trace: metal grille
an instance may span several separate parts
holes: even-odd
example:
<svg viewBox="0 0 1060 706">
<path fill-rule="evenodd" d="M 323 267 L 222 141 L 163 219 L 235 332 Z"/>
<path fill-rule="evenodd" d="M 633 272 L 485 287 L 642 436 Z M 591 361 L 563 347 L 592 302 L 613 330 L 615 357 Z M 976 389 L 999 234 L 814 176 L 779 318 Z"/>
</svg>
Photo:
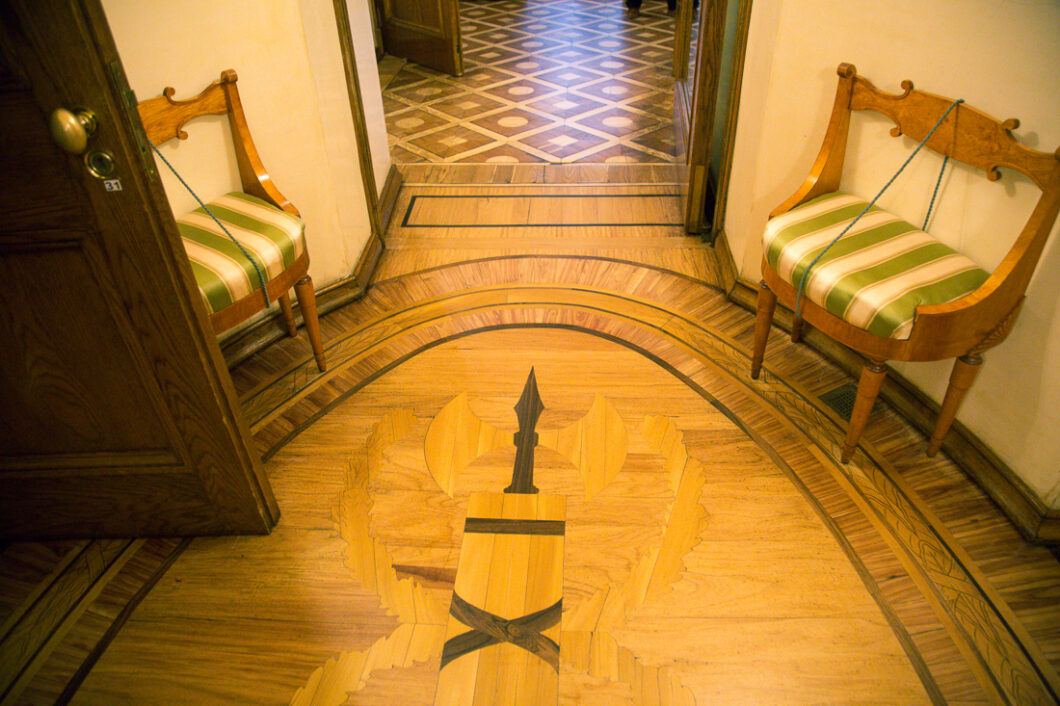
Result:
<svg viewBox="0 0 1060 706">
<path fill-rule="evenodd" d="M 857 394 L 857 387 L 856 383 L 851 382 L 842 385 L 819 396 L 819 399 L 830 407 L 844 420 L 849 421 L 851 417 Z M 873 405 L 872 412 L 876 412 L 880 405 L 878 400 Z"/>
</svg>

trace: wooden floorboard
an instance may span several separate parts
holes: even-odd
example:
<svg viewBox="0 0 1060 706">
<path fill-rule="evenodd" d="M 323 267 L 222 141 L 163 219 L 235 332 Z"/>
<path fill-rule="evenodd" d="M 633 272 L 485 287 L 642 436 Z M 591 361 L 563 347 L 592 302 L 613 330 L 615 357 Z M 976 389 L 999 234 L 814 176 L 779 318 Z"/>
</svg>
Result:
<svg viewBox="0 0 1060 706">
<path fill-rule="evenodd" d="M 303 339 L 284 339 L 231 372 L 283 514 L 271 536 L 113 543 L 11 544 L 0 555 L 0 622 L 4 627 L 4 703 L 51 703 L 66 693 L 74 703 L 458 703 L 461 689 L 437 690 L 453 590 L 461 581 L 461 551 L 475 534 L 463 532 L 471 493 L 499 493 L 512 479 L 516 401 L 533 366 L 545 407 L 536 429 L 535 481 L 542 494 L 565 497 L 562 622 L 549 635 L 560 647 L 558 682 L 529 677 L 540 658 L 508 641 L 470 653 L 444 667 L 474 686 L 469 703 L 1055 703 L 1060 649 L 1060 565 L 1048 549 L 1027 544 L 986 496 L 946 457 L 927 458 L 924 439 L 886 405 L 873 414 L 864 444 L 848 467 L 837 462 L 844 422 L 817 397 L 850 379 L 807 348 L 773 333 L 760 381 L 748 378 L 753 317 L 724 298 L 711 248 L 660 226 L 608 238 L 579 224 L 541 238 L 516 227 L 476 228 L 476 248 L 461 247 L 468 233 L 403 232 L 397 217 L 378 277 L 365 298 L 323 317 L 321 326 L 331 368 L 320 374 Z M 665 187 L 523 187 L 467 190 L 467 196 L 555 196 L 599 219 L 586 198 L 611 191 L 657 198 L 661 214 L 672 208 Z M 495 612 L 508 619 L 526 609 L 531 556 L 506 539 L 507 574 L 497 573 Z M 409 187 L 397 207 L 407 209 L 412 196 L 450 193 L 455 187 Z M 507 659 L 525 679 L 496 678 Z"/>
</svg>

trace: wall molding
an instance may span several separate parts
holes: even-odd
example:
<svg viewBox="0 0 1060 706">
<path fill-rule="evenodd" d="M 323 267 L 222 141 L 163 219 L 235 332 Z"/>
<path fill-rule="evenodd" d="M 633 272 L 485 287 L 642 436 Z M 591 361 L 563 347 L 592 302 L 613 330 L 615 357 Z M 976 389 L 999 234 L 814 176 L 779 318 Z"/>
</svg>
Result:
<svg viewBox="0 0 1060 706">
<path fill-rule="evenodd" d="M 404 179 L 396 165 L 392 162 L 379 197 L 380 231 L 381 236 L 387 233 L 395 208 L 400 190 Z"/>
<path fill-rule="evenodd" d="M 1028 541 L 1045 544 L 1060 544 L 1060 510 L 1052 509 L 1001 459 L 972 432 L 959 421 L 955 421 L 941 448 L 998 506 Z M 890 368 L 879 396 L 925 436 L 925 443 L 932 433 L 939 406 L 910 381 Z M 865 362 L 863 357 L 804 323 L 801 341 L 857 379 Z M 729 300 L 753 313 L 757 307 L 758 285 L 738 277 L 731 288 L 725 287 Z M 773 321 L 774 325 L 790 334 L 793 318 L 792 311 L 778 304 Z M 721 268 L 723 272 L 730 266 L 735 273 L 735 265 L 723 233 L 715 247 L 719 262 L 727 258 L 729 263 Z"/>
<path fill-rule="evenodd" d="M 351 285 L 361 290 L 362 294 L 367 291 L 385 247 L 383 240 L 379 235 L 373 233 L 366 244 L 352 275 L 348 280 L 352 280 Z M 337 285 L 332 285 L 328 289 Z"/>
</svg>

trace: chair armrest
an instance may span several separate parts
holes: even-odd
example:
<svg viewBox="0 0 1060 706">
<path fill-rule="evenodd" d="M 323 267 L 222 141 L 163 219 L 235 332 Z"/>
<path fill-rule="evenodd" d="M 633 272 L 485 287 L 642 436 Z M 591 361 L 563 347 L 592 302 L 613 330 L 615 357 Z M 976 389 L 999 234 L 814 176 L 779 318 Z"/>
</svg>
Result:
<svg viewBox="0 0 1060 706">
<path fill-rule="evenodd" d="M 264 166 L 251 136 L 236 85 L 237 77 L 235 71 L 227 70 L 222 73 L 220 81 L 228 102 L 230 127 L 235 148 L 237 163 L 243 188 L 246 193 L 256 196 L 295 216 L 300 216 L 299 212 L 274 184 Z"/>
<path fill-rule="evenodd" d="M 1004 339 L 993 340 L 993 335 L 1020 305 L 1050 233 L 1060 212 L 1060 161 L 1044 186 L 1043 193 L 1021 233 L 1005 257 L 987 280 L 977 289 L 966 296 L 952 302 L 917 307 L 911 341 L 922 331 L 948 330 L 952 333 L 959 332 L 961 340 L 971 344 L 969 350 L 990 336 L 992 346 Z"/>
<path fill-rule="evenodd" d="M 837 69 L 839 80 L 832 112 L 821 149 L 809 174 L 801 186 L 787 199 L 770 213 L 771 218 L 786 212 L 806 201 L 822 194 L 838 190 L 843 168 L 851 113 L 850 101 L 857 73 L 854 65 L 842 62 Z"/>
</svg>

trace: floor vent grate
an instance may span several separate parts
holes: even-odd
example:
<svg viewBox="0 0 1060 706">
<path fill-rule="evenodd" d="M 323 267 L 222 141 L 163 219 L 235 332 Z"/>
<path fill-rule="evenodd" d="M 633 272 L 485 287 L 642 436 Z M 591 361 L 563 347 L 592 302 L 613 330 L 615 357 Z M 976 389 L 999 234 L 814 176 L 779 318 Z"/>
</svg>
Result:
<svg viewBox="0 0 1060 706">
<path fill-rule="evenodd" d="M 842 385 L 819 396 L 819 399 L 830 407 L 844 420 L 849 421 L 851 417 L 857 394 L 857 383 L 850 382 Z M 880 406 L 879 399 L 873 405 L 872 412 L 876 412 Z"/>
</svg>

